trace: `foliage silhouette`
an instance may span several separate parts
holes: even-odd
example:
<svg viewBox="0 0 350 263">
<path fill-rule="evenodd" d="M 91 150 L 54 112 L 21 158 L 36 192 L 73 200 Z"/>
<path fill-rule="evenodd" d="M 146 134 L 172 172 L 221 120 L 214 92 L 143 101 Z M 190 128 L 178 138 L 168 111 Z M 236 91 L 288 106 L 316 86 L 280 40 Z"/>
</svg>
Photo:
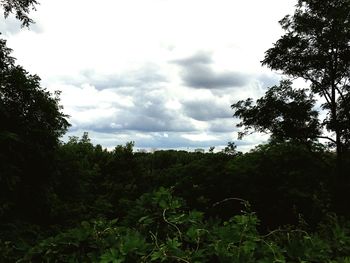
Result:
<svg viewBox="0 0 350 263">
<path fill-rule="evenodd" d="M 59 92 L 54 96 L 40 86 L 40 78 L 35 75 L 31 75 L 20 66 L 14 64 L 14 60 L 10 55 L 11 50 L 7 48 L 5 40 L 0 40 L 0 55 L 1 59 L 0 70 L 0 157 L 2 161 L 0 165 L 1 199 L 0 215 L 2 216 L 5 210 L 20 205 L 16 210 L 17 216 L 22 218 L 22 214 L 32 215 L 38 219 L 40 214 L 40 209 L 45 210 L 43 194 L 49 182 L 50 175 L 53 171 L 55 150 L 59 144 L 59 137 L 64 134 L 69 125 L 59 103 Z M 30 199 L 39 201 L 33 203 Z"/>
<path fill-rule="evenodd" d="M 349 101 L 350 53 L 350 23 L 349 19 L 350 7 L 350 1 L 346 0 L 329 0 L 325 1 L 309 0 L 299 0 L 295 12 L 292 16 L 287 15 L 280 22 L 281 26 L 287 32 L 273 45 L 275 46 L 266 51 L 262 64 L 266 65 L 272 69 L 277 70 L 292 77 L 302 78 L 310 82 L 312 93 L 323 97 L 325 101 L 322 106 L 328 113 L 322 124 L 330 131 L 335 133 L 335 139 L 330 140 L 336 148 L 337 153 L 339 157 L 349 148 L 350 124 Z"/>
<path fill-rule="evenodd" d="M 314 141 L 320 134 L 320 124 L 318 120 L 318 112 L 313 109 L 315 102 L 312 95 L 308 95 L 305 89 L 296 90 L 292 88 L 292 82 L 288 80 L 283 80 L 280 85 L 269 88 L 264 97 L 257 100 L 256 105 L 253 104 L 253 100 L 250 98 L 244 101 L 239 101 L 231 106 L 235 111 L 234 116 L 240 118 L 241 122 L 237 126 L 244 127 L 244 131 L 239 133 L 240 139 L 252 129 L 259 132 L 267 133 L 271 133 L 272 140 L 281 141 L 293 141 L 303 142 Z"/>
</svg>

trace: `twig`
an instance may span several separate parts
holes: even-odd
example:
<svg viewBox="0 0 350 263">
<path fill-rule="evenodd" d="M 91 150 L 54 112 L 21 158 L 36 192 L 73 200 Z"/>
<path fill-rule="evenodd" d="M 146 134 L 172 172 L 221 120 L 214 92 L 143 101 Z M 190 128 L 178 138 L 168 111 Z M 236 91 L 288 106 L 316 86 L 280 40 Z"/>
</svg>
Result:
<svg viewBox="0 0 350 263">
<path fill-rule="evenodd" d="M 212 205 L 212 207 L 214 207 L 221 204 L 222 203 L 233 200 L 235 201 L 239 201 L 243 204 L 247 203 L 247 201 L 243 199 L 239 198 L 235 198 L 233 197 L 231 198 L 227 198 L 217 202 Z"/>
</svg>

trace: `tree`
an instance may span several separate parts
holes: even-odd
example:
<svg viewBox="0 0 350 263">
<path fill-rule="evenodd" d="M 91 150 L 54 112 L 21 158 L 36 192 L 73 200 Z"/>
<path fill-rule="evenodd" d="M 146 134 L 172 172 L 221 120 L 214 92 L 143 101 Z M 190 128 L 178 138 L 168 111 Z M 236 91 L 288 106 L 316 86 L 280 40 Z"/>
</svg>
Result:
<svg viewBox="0 0 350 263">
<path fill-rule="evenodd" d="M 4 10 L 4 15 L 6 19 L 10 15 L 8 14 L 14 13 L 17 19 L 21 21 L 22 22 L 22 26 L 26 26 L 28 27 L 33 21 L 32 19 L 28 17 L 29 12 L 36 9 L 35 6 L 39 3 L 35 0 L 0 0 L 0 6 L 2 6 Z"/>
<path fill-rule="evenodd" d="M 239 152 L 236 150 L 237 146 L 234 142 L 228 142 L 226 147 L 222 150 L 223 153 L 234 156 L 237 156 L 241 154 L 241 152 Z"/>
<path fill-rule="evenodd" d="M 25 71 L 21 66 L 15 65 L 14 59 L 10 57 L 11 49 L 7 48 L 5 40 L 0 40 L 0 203 L 4 205 L 0 206 L 0 215 L 13 206 L 18 206 L 17 212 L 34 209 L 27 214 L 39 216 L 42 208 L 39 204 L 44 204 L 46 200 L 42 197 L 47 189 L 49 179 L 54 167 L 54 155 L 59 143 L 59 139 L 66 131 L 69 125 L 59 103 L 59 92 L 54 96 L 40 85 L 40 78 Z"/>
<path fill-rule="evenodd" d="M 241 122 L 236 126 L 245 128 L 239 135 L 240 140 L 245 135 L 249 134 L 251 130 L 266 133 L 271 133 L 272 140 L 277 141 L 292 141 L 305 142 L 314 140 L 320 136 L 320 126 L 318 118 L 318 112 L 313 109 L 315 102 L 312 94 L 307 94 L 307 89 L 302 89 L 296 90 L 292 88 L 292 82 L 288 80 L 284 80 L 277 86 L 270 87 L 265 96 L 257 100 L 255 104 L 251 98 L 239 101 L 231 106 L 235 111 L 234 116 L 240 118 Z"/>
<path fill-rule="evenodd" d="M 15 59 L 10 56 L 12 50 L 6 46 L 6 41 L 0 38 L 0 205 L 0 218 L 7 220 L 15 219 L 27 219 L 37 221 L 45 221 L 45 212 L 48 212 L 46 193 L 49 189 L 49 181 L 55 167 L 54 163 L 56 150 L 59 145 L 59 137 L 65 133 L 69 125 L 59 103 L 59 92 L 52 94 L 40 86 L 40 78 L 36 75 L 31 75 L 20 66 L 15 65 Z M 0 5 L 3 9 L 5 18 L 14 13 L 17 19 L 21 21 L 23 26 L 28 26 L 33 22 L 28 16 L 29 12 L 39 3 L 35 0 L 0 0 Z"/>
<path fill-rule="evenodd" d="M 349 111 L 350 95 L 350 87 L 349 83 L 350 71 L 350 0 L 299 0 L 294 15 L 284 17 L 280 22 L 281 26 L 286 32 L 274 45 L 273 47 L 266 51 L 262 64 L 295 78 L 303 78 L 311 83 L 311 92 L 320 96 L 324 99 L 323 109 L 327 111 L 327 116 L 323 121 L 323 126 L 335 135 L 335 139 L 329 138 L 336 148 L 337 155 L 339 160 L 342 154 L 349 149 L 350 143 L 350 115 Z"/>
</svg>

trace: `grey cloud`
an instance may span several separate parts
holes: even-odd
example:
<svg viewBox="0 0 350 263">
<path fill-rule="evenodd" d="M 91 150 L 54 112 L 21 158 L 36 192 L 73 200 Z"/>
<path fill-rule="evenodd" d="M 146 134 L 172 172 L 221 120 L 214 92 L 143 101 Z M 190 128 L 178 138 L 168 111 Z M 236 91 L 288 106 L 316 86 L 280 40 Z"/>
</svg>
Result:
<svg viewBox="0 0 350 263">
<path fill-rule="evenodd" d="M 211 99 L 195 100 L 183 102 L 183 106 L 185 114 L 194 119 L 202 121 L 206 121 L 220 118 L 224 118 L 231 117 L 232 113 L 230 109 L 230 105 L 224 103 L 220 103 L 220 102 L 215 100 L 216 98 L 214 97 Z"/>
<path fill-rule="evenodd" d="M 193 131 L 194 127 L 188 123 L 188 120 L 179 117 L 175 114 L 172 116 L 167 112 L 163 113 L 159 113 L 154 115 L 136 115 L 132 114 L 126 121 L 121 128 L 121 129 L 125 130 L 129 130 L 147 132 L 168 132 L 172 131 L 179 132 L 186 132 Z"/>
<path fill-rule="evenodd" d="M 155 131 L 191 131 L 195 128 L 188 122 L 188 119 L 184 118 L 179 111 L 175 110 L 171 110 L 165 107 L 166 98 L 166 94 L 161 94 L 155 93 L 145 94 L 138 90 L 138 93 L 134 94 L 134 98 L 138 101 L 135 103 L 136 107 L 133 110 L 129 112 L 131 114 L 126 118 L 129 120 L 126 128 L 130 130 Z"/>
<path fill-rule="evenodd" d="M 142 91 L 134 89 L 132 94 L 134 106 L 123 108 L 119 107 L 117 112 L 109 118 L 102 118 L 92 123 L 78 124 L 71 128 L 72 131 L 80 129 L 87 129 L 100 132 L 132 131 L 147 132 L 166 132 L 170 131 L 183 132 L 195 131 L 193 125 L 189 122 L 188 118 L 184 117 L 179 111 L 169 109 L 165 107 L 166 98 L 166 94 L 144 94 Z"/>
<path fill-rule="evenodd" d="M 148 116 L 140 115 L 133 113 L 128 113 L 124 112 L 122 116 L 118 115 L 107 120 L 102 120 L 98 122 L 81 125 L 74 126 L 69 130 L 74 131 L 84 129 L 92 130 L 93 131 L 106 133 L 131 131 L 140 132 L 186 132 L 193 131 L 195 128 L 188 124 L 186 120 L 182 119 L 177 119 L 175 115 L 172 119 L 163 119 L 157 118 L 153 116 Z"/>
<path fill-rule="evenodd" d="M 215 133 L 225 133 L 232 132 L 230 133 L 237 131 L 237 126 L 236 128 L 234 120 L 231 116 L 231 118 L 220 119 L 214 120 L 209 122 L 209 131 Z"/>
<path fill-rule="evenodd" d="M 275 85 L 278 85 L 281 79 L 281 76 L 275 74 L 269 75 L 265 74 L 261 74 L 257 79 L 257 81 L 262 85 L 260 86 L 264 89 L 271 87 Z"/>
<path fill-rule="evenodd" d="M 217 89 L 233 87 L 239 87 L 243 86 L 249 82 L 250 75 L 248 75 L 233 71 L 219 72 L 214 71 L 211 66 L 212 60 L 210 54 L 206 53 L 199 53 L 191 57 L 172 61 L 171 62 L 176 64 L 180 66 L 182 71 L 181 74 L 182 79 L 185 85 L 191 87 L 196 88 Z"/>
<path fill-rule="evenodd" d="M 189 66 L 197 64 L 211 64 L 213 61 L 211 55 L 211 53 L 205 52 L 199 52 L 194 55 L 190 57 L 176 60 L 170 61 L 173 63 L 183 66 Z"/>
<path fill-rule="evenodd" d="M 187 86 L 195 88 L 201 88 L 216 89 L 234 87 L 240 87 L 248 83 L 249 78 L 247 75 L 236 72 L 215 72 L 209 67 L 205 65 L 194 65 L 184 69 L 182 76 L 184 82 Z"/>
<path fill-rule="evenodd" d="M 159 71 L 161 71 L 157 66 L 153 65 L 145 65 L 137 70 L 120 73 L 110 74 L 101 74 L 93 70 L 85 70 L 80 73 L 80 75 L 73 78 L 69 77 L 61 76 L 60 80 L 66 83 L 76 85 L 80 85 L 86 83 L 93 85 L 96 89 L 101 90 L 109 88 L 131 87 L 144 88 L 149 88 L 159 84 L 167 82 L 167 78 Z"/>
</svg>

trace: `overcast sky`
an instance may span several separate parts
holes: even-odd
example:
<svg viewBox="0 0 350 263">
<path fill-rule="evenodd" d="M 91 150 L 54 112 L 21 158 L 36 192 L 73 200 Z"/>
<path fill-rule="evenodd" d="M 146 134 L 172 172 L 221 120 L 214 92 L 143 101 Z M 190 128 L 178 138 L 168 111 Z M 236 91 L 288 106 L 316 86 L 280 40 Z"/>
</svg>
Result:
<svg viewBox="0 0 350 263">
<path fill-rule="evenodd" d="M 237 120 L 233 119 L 230 105 L 238 100 L 250 97 L 257 98 L 263 95 L 267 87 L 277 84 L 281 76 L 260 65 L 266 51 L 283 33 L 277 21 L 293 11 L 296 0 L 247 0 L 243 1 L 229 0 L 64 0 L 42 0 L 36 11 L 30 15 L 36 22 L 29 30 L 20 28 L 19 23 L 11 17 L 6 20 L 1 18 L 0 29 L 18 63 L 31 73 L 39 75 L 42 79 L 42 85 L 51 91 L 62 90 L 61 102 L 72 126 L 65 138 L 74 135 L 81 136 L 84 131 L 88 131 L 93 143 L 98 143 L 109 148 L 134 140 L 137 148 L 175 148 L 184 149 L 222 147 L 233 140 L 243 152 L 267 138 L 256 134 L 237 142 Z"/>
</svg>

